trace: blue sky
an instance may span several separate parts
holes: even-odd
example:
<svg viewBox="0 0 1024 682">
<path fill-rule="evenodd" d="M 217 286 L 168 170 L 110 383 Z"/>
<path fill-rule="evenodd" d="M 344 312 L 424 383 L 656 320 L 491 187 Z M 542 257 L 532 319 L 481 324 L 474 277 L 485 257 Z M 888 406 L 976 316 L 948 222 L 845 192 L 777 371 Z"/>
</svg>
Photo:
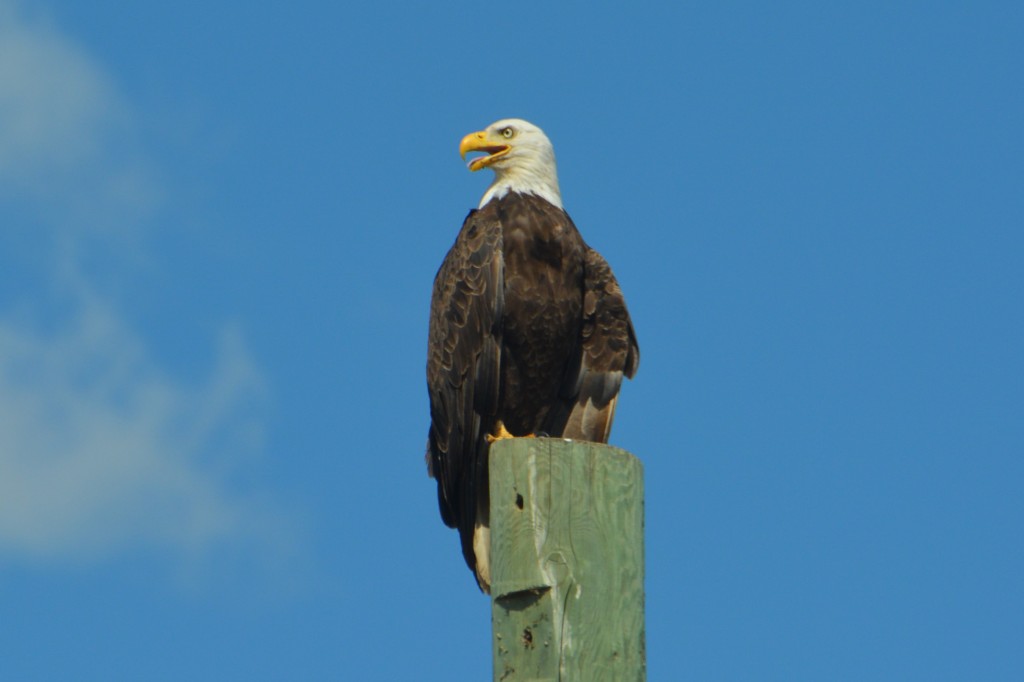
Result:
<svg viewBox="0 0 1024 682">
<path fill-rule="evenodd" d="M 461 136 L 505 116 L 525 117 L 544 128 L 556 146 L 564 201 L 586 239 L 611 262 L 627 296 L 642 350 L 640 373 L 624 387 L 612 441 L 645 461 L 648 667 L 650 680 L 1019 679 L 1024 672 L 1024 461 L 1024 191 L 1023 12 L 1019 3 L 754 3 L 594 5 L 429 3 L 145 3 L 0 0 L 0 679 L 244 679 L 477 680 L 490 676 L 489 606 L 462 563 L 455 533 L 442 526 L 422 457 L 426 435 L 425 342 L 431 280 L 464 217 L 490 179 L 467 171 L 456 153 Z"/>
</svg>

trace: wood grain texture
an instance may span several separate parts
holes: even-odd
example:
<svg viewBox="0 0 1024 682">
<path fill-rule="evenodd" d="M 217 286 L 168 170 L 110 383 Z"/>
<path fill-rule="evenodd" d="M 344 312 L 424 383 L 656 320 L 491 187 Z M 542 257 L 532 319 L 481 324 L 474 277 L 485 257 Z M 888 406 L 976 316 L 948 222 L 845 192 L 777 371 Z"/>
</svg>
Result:
<svg viewBox="0 0 1024 682">
<path fill-rule="evenodd" d="M 643 469 L 638 459 L 624 451 L 607 445 L 559 439 L 542 438 L 500 440 L 490 448 L 492 605 L 494 680 L 504 682 L 645 680 L 643 521 Z"/>
</svg>

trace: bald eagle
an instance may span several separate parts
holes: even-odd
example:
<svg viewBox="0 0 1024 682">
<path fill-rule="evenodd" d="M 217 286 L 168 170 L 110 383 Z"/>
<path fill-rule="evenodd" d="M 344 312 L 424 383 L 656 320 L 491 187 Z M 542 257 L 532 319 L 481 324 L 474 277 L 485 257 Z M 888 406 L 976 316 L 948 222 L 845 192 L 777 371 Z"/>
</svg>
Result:
<svg viewBox="0 0 1024 682">
<path fill-rule="evenodd" d="M 632 378 L 638 367 L 639 349 L 623 295 L 606 261 L 586 244 L 562 205 L 552 144 L 539 128 L 521 119 L 504 119 L 462 139 L 459 153 L 484 152 L 467 164 L 471 172 L 490 167 L 496 175 L 476 209 L 471 210 L 435 278 L 430 313 L 427 376 L 431 420 L 427 456 L 428 472 L 436 479 L 441 517 L 446 525 L 459 529 L 463 555 L 483 592 L 490 591 L 489 536 L 488 447 L 495 438 L 545 435 L 607 443 L 623 375 Z"/>
</svg>

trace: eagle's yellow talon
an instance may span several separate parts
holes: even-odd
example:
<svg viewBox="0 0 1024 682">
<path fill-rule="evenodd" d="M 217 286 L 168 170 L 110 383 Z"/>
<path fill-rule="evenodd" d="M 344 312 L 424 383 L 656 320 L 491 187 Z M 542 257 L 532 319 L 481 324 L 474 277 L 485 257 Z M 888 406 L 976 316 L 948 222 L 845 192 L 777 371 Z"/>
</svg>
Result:
<svg viewBox="0 0 1024 682">
<path fill-rule="evenodd" d="M 505 428 L 503 423 L 499 421 L 494 434 L 486 434 L 485 438 L 489 445 L 499 440 L 518 437 L 512 434 Z M 526 438 L 535 438 L 537 434 L 531 433 L 519 437 Z"/>
<path fill-rule="evenodd" d="M 485 437 L 489 445 L 499 440 L 516 437 L 505 428 L 503 423 L 499 421 L 494 434 L 487 434 Z"/>
</svg>

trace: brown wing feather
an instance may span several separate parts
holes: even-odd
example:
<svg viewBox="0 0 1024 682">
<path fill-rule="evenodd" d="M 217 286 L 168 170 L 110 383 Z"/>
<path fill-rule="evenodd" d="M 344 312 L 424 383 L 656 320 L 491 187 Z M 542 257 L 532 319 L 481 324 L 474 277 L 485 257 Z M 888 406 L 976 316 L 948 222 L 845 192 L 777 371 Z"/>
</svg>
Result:
<svg viewBox="0 0 1024 682">
<path fill-rule="evenodd" d="M 427 379 L 431 413 L 427 456 L 429 473 L 437 479 L 439 508 L 445 524 L 459 529 L 466 561 L 473 567 L 472 537 L 478 491 L 481 485 L 486 488 L 486 442 L 483 437 L 491 429 L 499 398 L 503 299 L 503 263 L 501 255 L 501 226 L 489 212 L 471 211 L 435 278 L 431 305 L 428 347 Z"/>
<path fill-rule="evenodd" d="M 634 331 L 621 290 L 608 264 L 596 251 L 588 248 L 585 258 L 583 320 L 581 335 L 581 357 L 580 368 L 573 387 L 574 402 L 562 436 L 598 442 L 607 442 L 623 374 L 631 379 L 636 373 L 639 362 L 639 350 Z"/>
</svg>

